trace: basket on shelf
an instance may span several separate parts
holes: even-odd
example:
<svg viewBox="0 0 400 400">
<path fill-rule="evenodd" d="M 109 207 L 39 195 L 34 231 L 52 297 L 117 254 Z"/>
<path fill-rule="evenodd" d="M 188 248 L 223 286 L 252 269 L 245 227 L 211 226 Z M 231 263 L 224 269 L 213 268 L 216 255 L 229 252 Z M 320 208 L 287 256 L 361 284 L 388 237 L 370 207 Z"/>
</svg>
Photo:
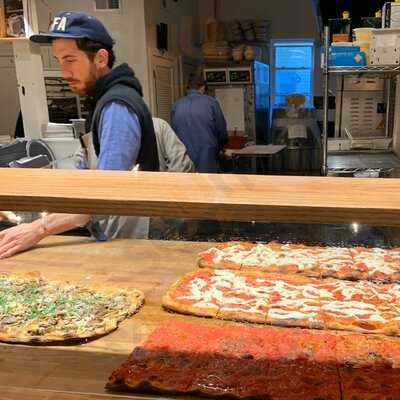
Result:
<svg viewBox="0 0 400 400">
<path fill-rule="evenodd" d="M 232 57 L 232 50 L 227 41 L 219 41 L 217 42 L 207 42 L 202 45 L 202 51 L 204 59 L 208 61 L 219 61 L 230 60 Z"/>
<path fill-rule="evenodd" d="M 232 57 L 232 50 L 230 45 L 225 39 L 225 25 L 222 23 L 215 20 L 212 20 L 207 23 L 207 32 L 206 39 L 202 46 L 202 51 L 204 59 L 209 62 L 216 61 L 229 61 Z"/>
<path fill-rule="evenodd" d="M 250 19 L 246 20 L 237 20 L 228 24 L 228 33 L 229 41 L 239 43 L 244 41 L 249 42 L 260 42 L 265 43 L 269 40 L 269 35 L 270 21 L 265 19 Z"/>
</svg>

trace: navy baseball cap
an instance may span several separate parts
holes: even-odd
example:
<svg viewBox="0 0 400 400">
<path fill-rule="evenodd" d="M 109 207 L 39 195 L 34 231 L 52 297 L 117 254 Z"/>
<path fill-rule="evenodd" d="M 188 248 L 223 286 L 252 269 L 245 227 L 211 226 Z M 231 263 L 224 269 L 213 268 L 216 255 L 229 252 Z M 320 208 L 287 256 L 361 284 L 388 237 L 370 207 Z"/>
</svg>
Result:
<svg viewBox="0 0 400 400">
<path fill-rule="evenodd" d="M 101 43 L 110 48 L 113 48 L 114 41 L 101 21 L 91 15 L 81 12 L 64 11 L 57 14 L 54 18 L 48 33 L 44 34 L 35 34 L 30 36 L 30 40 L 37 43 L 50 43 L 55 39 L 59 38 L 72 39 L 81 39 L 86 38 Z"/>
</svg>

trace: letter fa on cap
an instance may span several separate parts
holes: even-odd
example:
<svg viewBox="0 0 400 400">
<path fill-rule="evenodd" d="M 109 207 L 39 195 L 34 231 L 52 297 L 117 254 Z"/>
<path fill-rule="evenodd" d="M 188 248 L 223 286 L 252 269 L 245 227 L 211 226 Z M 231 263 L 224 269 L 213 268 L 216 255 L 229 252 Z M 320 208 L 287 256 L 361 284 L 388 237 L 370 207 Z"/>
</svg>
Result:
<svg viewBox="0 0 400 400">
<path fill-rule="evenodd" d="M 65 32 L 67 21 L 67 17 L 55 17 L 53 21 L 53 23 L 51 27 L 51 31 L 58 31 Z"/>
</svg>

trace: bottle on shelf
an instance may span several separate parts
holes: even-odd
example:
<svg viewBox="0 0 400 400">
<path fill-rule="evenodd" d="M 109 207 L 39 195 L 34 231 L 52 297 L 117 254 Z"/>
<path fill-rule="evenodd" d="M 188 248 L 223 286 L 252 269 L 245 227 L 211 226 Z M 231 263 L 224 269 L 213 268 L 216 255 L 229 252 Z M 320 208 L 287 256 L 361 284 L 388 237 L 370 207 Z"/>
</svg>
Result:
<svg viewBox="0 0 400 400">
<path fill-rule="evenodd" d="M 348 11 L 343 11 L 342 18 L 329 19 L 328 24 L 330 29 L 331 35 L 331 42 L 351 42 L 351 35 L 352 31 L 351 26 L 351 20 L 350 15 Z"/>
</svg>

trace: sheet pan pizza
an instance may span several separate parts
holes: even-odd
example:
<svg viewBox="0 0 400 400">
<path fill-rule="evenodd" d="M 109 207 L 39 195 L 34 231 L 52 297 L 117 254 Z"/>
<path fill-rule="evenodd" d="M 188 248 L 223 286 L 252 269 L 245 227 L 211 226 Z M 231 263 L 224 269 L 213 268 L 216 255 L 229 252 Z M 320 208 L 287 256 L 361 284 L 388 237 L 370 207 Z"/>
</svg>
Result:
<svg viewBox="0 0 400 400">
<path fill-rule="evenodd" d="M 211 269 L 199 269 L 198 271 L 186 274 L 173 285 L 163 299 L 163 304 L 167 309 L 183 313 L 232 320 L 238 320 L 284 326 L 292 326 L 321 329 L 354 331 L 366 333 L 378 333 L 393 336 L 400 336 L 400 284 L 379 284 L 367 281 L 357 282 L 333 279 L 318 279 L 295 275 L 274 274 L 252 271 L 238 271 Z"/>
<path fill-rule="evenodd" d="M 301 274 L 314 277 L 332 277 L 340 279 L 361 280 L 361 279 L 388 282 L 400 281 L 400 248 L 387 249 L 358 247 L 351 248 L 314 246 L 309 246 L 302 244 L 284 244 L 276 242 L 271 242 L 267 244 L 255 244 L 247 242 L 232 242 L 217 245 L 199 254 L 199 266 L 207 268 L 242 270 L 257 270 L 269 272 Z"/>
<path fill-rule="evenodd" d="M 399 399 L 400 387 L 400 339 L 353 333 L 320 331 L 304 329 L 287 329 L 275 327 L 246 326 L 241 324 L 225 324 L 221 326 L 174 320 L 170 320 L 162 323 L 141 346 L 136 347 L 127 360 L 111 374 L 107 384 L 107 389 L 140 392 L 209 396 L 212 400 L 217 398 L 287 400 L 334 400 L 349 399 L 368 400 Z"/>
</svg>

